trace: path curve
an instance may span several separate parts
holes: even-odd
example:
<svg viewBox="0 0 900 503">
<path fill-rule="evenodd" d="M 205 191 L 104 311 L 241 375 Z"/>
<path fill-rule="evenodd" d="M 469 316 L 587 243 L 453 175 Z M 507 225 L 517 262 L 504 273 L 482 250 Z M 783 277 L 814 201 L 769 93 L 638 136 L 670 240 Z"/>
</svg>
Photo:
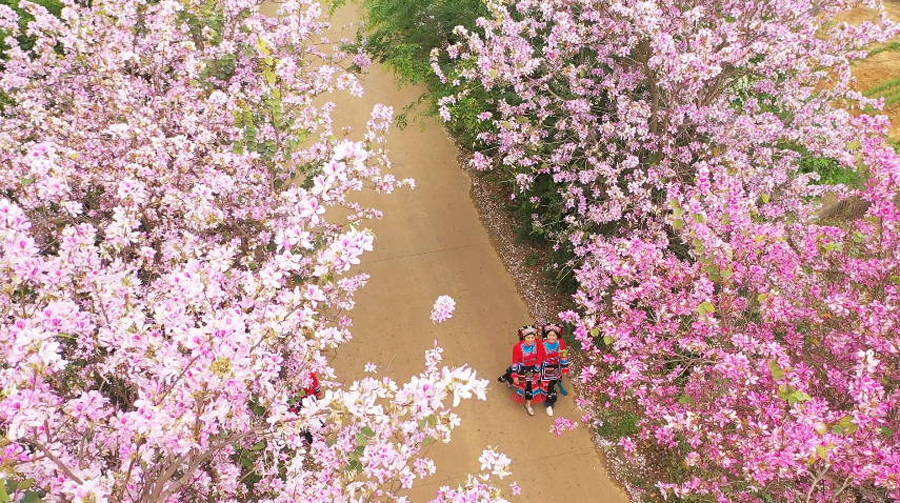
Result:
<svg viewBox="0 0 900 503">
<path fill-rule="evenodd" d="M 410 498 L 416 502 L 431 500 L 438 487 L 463 481 L 466 474 L 478 472 L 478 457 L 485 446 L 495 446 L 513 460 L 512 475 L 503 482 L 516 481 L 522 488 L 522 495 L 513 501 L 557 503 L 595 502 L 612 503 L 628 501 L 622 491 L 610 480 L 583 425 L 559 438 L 549 432 L 552 422 L 540 406 L 531 418 L 509 398 L 509 391 L 494 380 L 509 363 L 515 328 L 529 321 L 528 310 L 488 238 L 469 195 L 470 182 L 457 163 L 458 151 L 436 119 L 426 118 L 402 130 L 394 129 L 388 137 L 388 148 L 398 176 L 416 178 L 418 188 L 387 195 L 366 194 L 359 200 L 383 210 L 385 217 L 371 225 L 376 234 L 375 251 L 364 256 L 361 270 L 372 275 L 369 283 L 357 296 L 353 328 L 354 340 L 341 347 L 334 365 L 342 381 L 363 377 L 363 364 L 374 361 L 383 374 L 402 381 L 424 368 L 424 352 L 438 339 L 448 365 L 470 364 L 482 378 L 492 380 L 487 401 L 469 400 L 460 407 L 462 422 L 448 445 L 434 445 L 427 454 L 436 460 L 437 474 L 418 482 Z M 400 87 L 387 69 L 376 64 L 364 78 L 364 98 L 340 97 L 334 116 L 336 126 L 361 131 L 374 103 L 386 104 L 398 111 L 419 97 L 424 89 L 412 86 Z M 457 300 L 457 312 L 452 320 L 436 327 L 428 318 L 434 298 L 445 293 Z M 358 20 L 358 7 L 351 5 L 338 10 L 332 23 L 337 27 Z M 559 400 L 556 417 L 580 418 L 571 395 Z"/>
</svg>

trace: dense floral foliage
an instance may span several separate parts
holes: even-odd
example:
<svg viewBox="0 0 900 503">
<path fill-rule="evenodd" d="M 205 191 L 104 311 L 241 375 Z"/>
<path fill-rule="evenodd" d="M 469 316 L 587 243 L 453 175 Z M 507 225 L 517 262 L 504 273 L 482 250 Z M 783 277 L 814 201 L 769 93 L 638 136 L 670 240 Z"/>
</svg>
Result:
<svg viewBox="0 0 900 503">
<path fill-rule="evenodd" d="M 460 87 L 457 95 L 443 99 L 445 119 L 453 116 L 455 104 L 475 94 L 493 97 L 484 104 L 480 151 L 471 159 L 474 169 L 501 169 L 517 186 L 516 196 L 534 207 L 533 223 L 571 252 L 579 310 L 565 313 L 590 361 L 579 376 L 596 421 L 629 409 L 639 412 L 638 433 L 621 438 L 622 450 L 640 464 L 650 452 L 663 452 L 677 469 L 658 473 L 661 494 L 727 501 L 881 501 L 900 498 L 900 348 L 898 344 L 898 189 L 900 157 L 885 143 L 886 119 L 848 113 L 855 104 L 878 106 L 852 90 L 851 62 L 866 55 L 865 46 L 895 36 L 898 27 L 886 21 L 855 26 L 830 22 L 841 11 L 858 6 L 881 7 L 877 1 L 564 0 L 488 1 L 491 14 L 471 29 L 457 28 L 458 41 L 446 50 L 457 63 L 436 69 L 441 78 Z M 860 180 L 856 186 L 824 185 L 802 167 L 801 158 L 830 159 Z M 842 201 L 823 213 L 822 203 L 829 200 Z"/>
<path fill-rule="evenodd" d="M 373 376 L 339 387 L 326 353 L 351 337 L 347 312 L 366 277 L 352 269 L 373 245 L 373 234 L 361 226 L 379 212 L 349 202 L 348 194 L 368 186 L 387 192 L 405 183 L 387 172 L 381 142 L 393 112 L 376 106 L 362 142 L 336 138 L 331 128 L 331 104 L 317 96 L 340 89 L 360 92 L 358 83 L 322 41 L 321 7 L 314 0 L 281 1 L 280 19 L 262 17 L 256 0 L 66 1 L 59 18 L 24 0 L 18 5 L 34 17 L 23 34 L 15 11 L 0 4 L 0 28 L 9 34 L 0 81 L 3 103 L 0 124 L 0 482 L 0 499 L 42 496 L 54 501 L 394 501 L 398 490 L 435 471 L 434 462 L 419 455 L 427 442 L 448 440 L 459 419 L 452 411 L 462 398 L 484 397 L 486 385 L 469 367 L 442 368 L 440 348 L 427 352 L 424 371 L 404 384 Z M 492 502 L 500 496 L 486 481 L 496 469 L 491 463 L 459 492 L 477 490 Z M 326 382 L 321 400 L 301 396 L 314 371 Z M 18 45 L 17 34 L 35 42 L 28 48 Z"/>
</svg>

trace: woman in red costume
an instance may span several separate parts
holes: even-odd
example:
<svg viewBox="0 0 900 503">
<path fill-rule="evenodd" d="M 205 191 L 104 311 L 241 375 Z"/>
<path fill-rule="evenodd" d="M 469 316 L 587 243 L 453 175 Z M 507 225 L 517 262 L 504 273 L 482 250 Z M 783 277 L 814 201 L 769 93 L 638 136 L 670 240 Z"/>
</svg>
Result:
<svg viewBox="0 0 900 503">
<path fill-rule="evenodd" d="M 565 374 L 569 374 L 569 366 L 568 353 L 565 341 L 561 336 L 563 332 L 562 326 L 554 324 L 543 325 L 542 332 L 543 337 L 540 343 L 545 355 L 542 363 L 541 374 L 542 386 L 546 394 L 546 411 L 549 416 L 553 416 L 553 407 L 557 399 L 557 385 Z"/>
<path fill-rule="evenodd" d="M 519 330 L 520 341 L 513 348 L 511 375 L 515 392 L 513 396 L 516 401 L 523 404 L 528 415 L 535 415 L 531 403 L 542 403 L 545 398 L 545 391 L 541 377 L 542 366 L 545 356 L 542 342 L 537 340 L 538 330 L 535 326 L 527 326 Z"/>
<path fill-rule="evenodd" d="M 289 411 L 295 414 L 299 413 L 303 405 L 303 401 L 306 397 L 313 396 L 317 399 L 321 399 L 323 395 L 320 386 L 317 374 L 314 372 L 309 372 L 309 383 L 303 390 L 303 394 L 295 397 L 288 401 L 289 407 Z M 313 441 L 312 433 L 308 430 L 304 430 L 302 433 L 308 444 L 312 445 Z"/>
</svg>

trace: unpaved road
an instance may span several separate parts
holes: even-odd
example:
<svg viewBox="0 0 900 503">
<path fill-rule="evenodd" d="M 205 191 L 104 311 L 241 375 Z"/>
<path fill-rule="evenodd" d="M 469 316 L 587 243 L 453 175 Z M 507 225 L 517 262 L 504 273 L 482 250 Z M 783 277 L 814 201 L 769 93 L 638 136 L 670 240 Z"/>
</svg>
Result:
<svg viewBox="0 0 900 503">
<path fill-rule="evenodd" d="M 485 446 L 494 446 L 511 458 L 513 475 L 502 481 L 505 495 L 511 497 L 508 483 L 515 481 L 522 487 L 522 496 L 509 498 L 515 501 L 555 503 L 597 502 L 611 503 L 628 501 L 620 489 L 610 481 L 583 425 L 559 438 L 549 432 L 553 420 L 539 406 L 533 418 L 511 400 L 508 390 L 494 380 L 509 364 L 515 329 L 529 321 L 527 309 L 492 246 L 469 197 L 469 181 L 457 163 L 458 151 L 435 119 L 426 119 L 390 134 L 388 144 L 397 176 L 417 179 L 417 188 L 388 195 L 364 194 L 358 201 L 382 209 L 386 217 L 372 224 L 376 237 L 375 251 L 365 256 L 361 269 L 372 276 L 367 286 L 358 294 L 353 327 L 354 340 L 340 348 L 334 365 L 342 382 L 362 377 L 365 362 L 377 363 L 379 372 L 401 381 L 422 370 L 425 352 L 437 340 L 444 349 L 446 365 L 469 364 L 491 383 L 487 401 L 468 400 L 459 408 L 463 425 L 454 432 L 452 443 L 435 445 L 426 453 L 437 461 L 437 474 L 419 482 L 410 495 L 414 502 L 430 501 L 438 487 L 463 481 L 467 473 L 478 473 L 478 457 Z M 375 103 L 391 105 L 397 112 L 420 96 L 422 88 L 400 87 L 388 70 L 376 64 L 364 79 L 365 97 L 337 96 L 336 127 L 350 126 L 359 135 Z M 434 299 L 446 293 L 458 302 L 454 319 L 436 326 L 428 318 Z M 358 18 L 357 6 L 346 6 L 336 13 L 333 32 Z M 560 398 L 555 417 L 580 418 L 571 396 Z"/>
<path fill-rule="evenodd" d="M 854 75 L 858 79 L 856 87 L 860 91 L 865 92 L 881 84 L 900 77 L 900 51 L 895 50 L 882 52 L 862 61 L 858 62 L 854 65 Z M 891 118 L 892 126 L 888 135 L 895 141 L 900 141 L 900 103 L 896 103 L 881 112 Z M 874 19 L 874 11 L 867 9 L 855 9 L 838 20 L 857 23 L 867 20 Z M 900 0 L 884 0 L 884 4 L 889 15 L 894 20 L 900 22 Z M 900 42 L 900 37 L 896 37 L 893 41 Z"/>
</svg>

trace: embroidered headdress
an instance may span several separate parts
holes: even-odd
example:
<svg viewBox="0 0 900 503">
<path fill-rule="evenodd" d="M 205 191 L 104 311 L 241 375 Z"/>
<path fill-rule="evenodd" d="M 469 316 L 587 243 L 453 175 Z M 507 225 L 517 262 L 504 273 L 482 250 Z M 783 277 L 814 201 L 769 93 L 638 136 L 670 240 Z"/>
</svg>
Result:
<svg viewBox="0 0 900 503">
<path fill-rule="evenodd" d="M 562 325 L 553 323 L 549 323 L 542 326 L 541 333 L 541 338 L 546 338 L 549 333 L 552 332 L 556 333 L 557 337 L 562 337 L 563 333 L 563 329 Z"/>
<path fill-rule="evenodd" d="M 539 331 L 534 325 L 526 325 L 517 330 L 519 341 L 524 340 L 525 336 L 529 335 L 533 335 L 537 336 Z"/>
</svg>

